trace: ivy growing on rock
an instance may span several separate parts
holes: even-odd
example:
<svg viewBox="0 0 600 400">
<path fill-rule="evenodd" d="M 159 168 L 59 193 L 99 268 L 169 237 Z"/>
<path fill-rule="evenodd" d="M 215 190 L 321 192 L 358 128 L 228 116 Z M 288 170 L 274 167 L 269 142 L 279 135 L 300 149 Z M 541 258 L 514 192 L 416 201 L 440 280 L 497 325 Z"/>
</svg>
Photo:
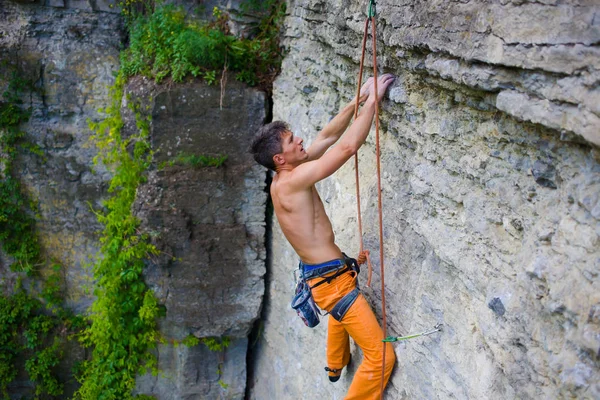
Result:
<svg viewBox="0 0 600 400">
<path fill-rule="evenodd" d="M 21 98 L 23 91 L 27 88 L 28 82 L 20 78 L 15 72 L 0 102 L 0 240 L 3 250 L 14 259 L 13 270 L 28 272 L 31 276 L 35 271 L 35 267 L 40 261 L 40 249 L 37 237 L 34 230 L 36 224 L 30 210 L 35 207 L 25 196 L 18 180 L 14 174 L 13 165 L 19 151 L 30 151 L 39 153 L 39 149 L 24 139 L 25 132 L 20 129 L 21 125 L 29 120 L 31 110 L 25 107 Z"/>
<path fill-rule="evenodd" d="M 96 284 L 94 292 L 96 299 L 91 309 L 91 326 L 81 334 L 81 342 L 86 346 L 93 347 L 91 359 L 84 363 L 79 378 L 82 385 L 76 394 L 76 398 L 87 399 L 131 399 L 136 376 L 149 370 L 156 372 L 156 358 L 150 352 L 161 339 L 155 324 L 160 311 L 156 299 L 144 282 L 142 275 L 144 260 L 157 251 L 138 230 L 139 221 L 131 212 L 137 188 L 145 179 L 145 174 L 153 157 L 147 139 L 150 122 L 129 102 L 136 113 L 137 133 L 127 138 L 121 136 L 122 121 L 120 108 L 126 79 L 125 73 L 120 72 L 111 91 L 111 103 L 105 111 L 108 116 L 102 122 L 89 124 L 95 134 L 93 138 L 99 149 L 95 162 L 102 162 L 114 172 L 109 188 L 112 197 L 104 202 L 105 210 L 96 212 L 99 221 L 104 225 L 101 241 L 102 258 L 97 261 L 93 269 Z"/>
<path fill-rule="evenodd" d="M 0 361 L 0 392 L 4 398 L 8 398 L 8 386 L 17 377 L 17 362 L 24 360 L 25 371 L 35 386 L 35 398 L 46 398 L 46 396 L 58 396 L 62 394 L 64 385 L 56 375 L 56 368 L 64 356 L 64 346 L 71 336 L 81 330 L 85 324 L 84 320 L 63 307 L 60 273 L 61 267 L 54 264 L 51 274 L 45 282 L 41 294 L 41 300 L 27 292 L 19 279 L 10 295 L 0 295 Z"/>
<path fill-rule="evenodd" d="M 230 339 L 226 335 L 222 337 L 210 337 L 202 338 L 201 340 L 211 351 L 216 352 L 224 351 L 230 344 Z"/>
</svg>

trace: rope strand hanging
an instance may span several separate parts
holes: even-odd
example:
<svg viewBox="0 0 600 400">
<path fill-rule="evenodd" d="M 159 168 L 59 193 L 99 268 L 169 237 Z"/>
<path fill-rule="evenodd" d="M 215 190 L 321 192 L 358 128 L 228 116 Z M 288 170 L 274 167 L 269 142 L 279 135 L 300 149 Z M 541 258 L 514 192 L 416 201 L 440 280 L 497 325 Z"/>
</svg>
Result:
<svg viewBox="0 0 600 400">
<path fill-rule="evenodd" d="M 358 152 L 354 155 L 355 165 L 356 197 L 357 198 L 358 218 L 358 223 L 360 242 L 360 249 L 358 259 L 358 264 L 363 264 L 366 260 L 368 264 L 368 274 L 367 287 L 370 287 L 372 275 L 372 265 L 369 250 L 364 250 L 364 245 L 361 210 L 360 189 Z M 364 64 L 364 60 L 368 31 L 369 19 L 367 18 L 365 22 L 362 45 L 362 50 L 360 62 L 360 71 L 358 77 L 357 91 L 354 114 L 354 119 L 356 120 L 358 113 L 360 90 L 362 83 L 362 79 Z"/>
<path fill-rule="evenodd" d="M 385 385 L 386 342 L 395 342 L 429 335 L 442 331 L 442 324 L 438 323 L 431 330 L 409 335 L 396 337 L 392 336 L 387 337 L 387 325 L 384 270 L 383 210 L 382 201 L 381 172 L 381 152 L 379 126 L 379 101 L 375 101 L 375 108 L 376 153 L 377 169 L 378 211 L 380 253 L 381 296 L 382 306 L 382 321 L 383 339 L 381 379 L 379 398 L 382 399 Z M 369 0 L 368 15 L 365 21 L 362 44 L 356 99 L 354 113 L 354 120 L 358 115 L 358 102 L 362 80 L 369 24 L 371 24 L 373 66 L 374 92 L 378 93 L 377 81 L 378 79 L 376 37 L 376 0 Z M 357 260 L 359 264 L 368 263 L 368 274 L 367 287 L 371 287 L 372 267 L 369 250 L 364 249 L 361 209 L 358 154 L 355 153 L 355 172 L 358 222 L 360 241 L 360 252 Z"/>
<path fill-rule="evenodd" d="M 379 125 L 379 102 L 375 101 L 375 108 L 376 153 L 377 165 L 378 208 L 379 226 L 380 254 L 381 295 L 382 301 L 382 322 L 383 336 L 386 337 L 387 331 L 386 305 L 385 298 L 384 261 L 383 222 L 381 184 L 381 160 Z M 369 22 L 371 23 L 372 33 L 372 41 L 374 92 L 378 94 L 377 79 L 378 81 L 376 38 L 376 1 L 370 0 L 368 10 L 368 15 L 365 21 L 365 25 L 363 37 L 357 93 L 354 118 L 356 119 L 358 112 L 358 101 L 362 79 Z M 369 270 L 367 286 L 370 287 L 372 271 L 372 266 L 370 258 L 370 252 L 364 249 L 364 245 L 360 201 L 360 191 L 358 163 L 358 154 L 355 154 L 355 173 L 357 194 L 358 216 L 360 243 L 360 252 L 358 260 L 361 264 L 367 261 Z M 386 348 L 385 343 L 382 343 L 382 365 L 381 374 L 380 399 L 383 395 L 385 380 L 385 364 Z"/>
</svg>

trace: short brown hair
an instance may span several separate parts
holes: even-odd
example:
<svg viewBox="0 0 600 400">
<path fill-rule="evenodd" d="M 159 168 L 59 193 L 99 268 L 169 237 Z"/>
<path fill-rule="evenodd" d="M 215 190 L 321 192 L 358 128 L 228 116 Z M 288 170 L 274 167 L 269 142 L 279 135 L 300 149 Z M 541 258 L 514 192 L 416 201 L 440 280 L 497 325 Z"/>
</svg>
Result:
<svg viewBox="0 0 600 400">
<path fill-rule="evenodd" d="M 281 144 L 281 138 L 282 134 L 289 130 L 289 126 L 284 121 L 274 121 L 260 128 L 257 133 L 255 138 L 252 143 L 250 151 L 253 155 L 255 160 L 260 164 L 272 170 L 275 170 L 275 164 L 273 160 L 273 156 L 283 151 Z"/>
</svg>

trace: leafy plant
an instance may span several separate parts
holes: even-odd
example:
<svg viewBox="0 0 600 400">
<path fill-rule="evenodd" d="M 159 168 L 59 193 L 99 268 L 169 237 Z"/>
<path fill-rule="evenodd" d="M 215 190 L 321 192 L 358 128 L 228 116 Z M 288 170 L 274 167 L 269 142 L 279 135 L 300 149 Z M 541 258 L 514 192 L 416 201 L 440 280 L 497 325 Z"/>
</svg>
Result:
<svg viewBox="0 0 600 400">
<path fill-rule="evenodd" d="M 202 338 L 201 340 L 209 349 L 210 350 L 214 352 L 218 352 L 222 351 L 227 348 L 230 344 L 230 340 L 229 337 L 225 336 L 220 338 L 216 337 L 212 337 Z"/>
<path fill-rule="evenodd" d="M 115 4 L 111 4 L 108 6 L 112 9 L 115 5 L 119 7 L 124 18 L 129 23 L 134 20 L 135 16 L 140 15 L 146 14 L 153 11 L 155 2 L 154 0 L 120 0 Z"/>
<path fill-rule="evenodd" d="M 181 345 L 182 344 L 188 347 L 193 347 L 199 344 L 201 340 L 193 335 L 190 335 L 181 341 Z"/>
<path fill-rule="evenodd" d="M 185 11 L 172 5 L 160 6 L 150 15 L 139 15 L 130 26 L 130 46 L 121 56 L 122 70 L 125 76 L 141 74 L 152 78 L 159 82 L 168 76 L 172 77 L 173 81 L 178 82 L 188 75 L 201 76 L 210 84 L 215 83 L 217 70 L 225 69 L 237 72 L 236 78 L 252 85 L 271 81 L 279 69 L 283 55 L 279 47 L 279 24 L 285 14 L 285 2 L 269 1 L 267 17 L 263 18 L 257 28 L 256 35 L 253 39 L 238 38 L 230 34 L 228 27 L 228 15 L 216 8 L 213 12 L 215 21 L 202 25 L 195 22 L 187 22 Z"/>
<path fill-rule="evenodd" d="M 216 156 L 202 155 L 179 153 L 173 160 L 171 160 L 165 164 L 170 166 L 177 165 L 187 166 L 195 168 L 206 167 L 221 167 L 229 157 L 226 155 L 220 155 Z"/>
<path fill-rule="evenodd" d="M 148 144 L 149 120 L 143 116 L 133 102 L 128 102 L 135 113 L 138 133 L 125 138 L 121 137 L 122 120 L 120 109 L 126 77 L 122 71 L 111 89 L 111 103 L 106 110 L 107 118 L 100 122 L 90 122 L 90 127 L 95 133 L 93 138 L 100 152 L 94 162 L 104 162 L 114 173 L 108 189 L 112 196 L 104 202 L 105 212 L 96 212 L 98 220 L 104 225 L 101 240 L 102 257 L 97 261 L 93 268 L 96 285 L 94 292 L 96 299 L 91 308 L 91 324 L 79 338 L 85 346 L 93 347 L 91 359 L 85 362 L 80 369 L 82 373 L 78 378 L 82 384 L 74 397 L 82 399 L 133 399 L 131 392 L 134 387 L 137 374 L 150 370 L 156 372 L 156 358 L 150 352 L 161 339 L 156 327 L 156 318 L 161 314 L 156 299 L 144 282 L 142 275 L 144 260 L 157 251 L 138 230 L 139 222 L 132 214 L 131 210 L 137 188 L 145 179 L 145 173 L 152 159 L 152 153 Z"/>
<path fill-rule="evenodd" d="M 40 249 L 37 237 L 34 231 L 35 221 L 29 212 L 32 204 L 25 196 L 18 180 L 13 174 L 13 164 L 19 150 L 33 151 L 39 154 L 40 150 L 34 145 L 29 143 L 24 139 L 25 133 L 20 129 L 21 125 L 29 120 L 31 109 L 25 108 L 21 97 L 22 93 L 27 87 L 29 83 L 18 77 L 15 71 L 0 104 L 0 239 L 4 251 L 15 259 L 13 269 L 26 272 L 31 275 L 35 272 L 35 266 L 40 262 Z"/>
<path fill-rule="evenodd" d="M 222 388 L 226 390 L 229 386 L 229 384 L 225 383 L 221 378 L 220 380 L 219 378 L 218 383 L 220 386 Z M 220 369 L 219 372 L 220 373 L 221 373 Z"/>
<path fill-rule="evenodd" d="M 29 375 L 32 381 L 39 382 L 36 386 L 35 393 L 37 397 L 45 394 L 56 396 L 63 394 L 63 384 L 59 382 L 55 375 L 52 373 L 52 369 L 58 365 L 63 355 L 61 348 L 61 342 L 59 338 L 55 336 L 52 345 L 36 353 L 33 357 L 26 361 L 25 368 Z"/>
<path fill-rule="evenodd" d="M 216 83 L 216 71 L 214 70 L 210 70 L 212 71 L 207 71 L 205 72 L 203 77 L 205 81 L 206 81 L 208 85 L 212 85 Z"/>
<path fill-rule="evenodd" d="M 17 375 L 16 361 L 20 359 L 25 359 L 25 370 L 34 384 L 36 399 L 47 395 L 56 396 L 63 394 L 63 384 L 57 378 L 54 370 L 59 363 L 63 356 L 62 346 L 68 338 L 58 332 L 75 332 L 81 327 L 68 311 L 57 312 L 52 315 L 48 315 L 44 306 L 40 301 L 26 292 L 18 280 L 12 295 L 0 295 L 0 362 L 0 392 L 7 399 L 7 388 Z M 59 305 L 54 305 L 53 311 L 57 309 Z"/>
</svg>

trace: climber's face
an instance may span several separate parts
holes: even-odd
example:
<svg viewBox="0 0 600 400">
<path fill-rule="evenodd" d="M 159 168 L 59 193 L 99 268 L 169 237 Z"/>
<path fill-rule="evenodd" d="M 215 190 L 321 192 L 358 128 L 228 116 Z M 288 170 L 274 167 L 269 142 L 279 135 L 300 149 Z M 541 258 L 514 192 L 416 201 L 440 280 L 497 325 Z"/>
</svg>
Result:
<svg viewBox="0 0 600 400">
<path fill-rule="evenodd" d="M 292 131 L 287 131 L 281 135 L 281 142 L 282 152 L 274 156 L 276 166 L 281 167 L 285 165 L 293 167 L 300 164 L 309 158 L 303 146 L 303 139 L 294 135 Z"/>
</svg>

